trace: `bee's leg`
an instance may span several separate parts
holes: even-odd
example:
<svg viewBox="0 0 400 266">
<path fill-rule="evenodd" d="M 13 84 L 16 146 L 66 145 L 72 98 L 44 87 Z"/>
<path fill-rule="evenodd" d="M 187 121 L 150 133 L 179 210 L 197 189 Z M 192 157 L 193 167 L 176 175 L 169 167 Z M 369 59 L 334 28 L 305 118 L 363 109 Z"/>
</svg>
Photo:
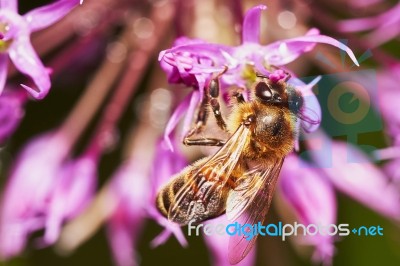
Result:
<svg viewBox="0 0 400 266">
<path fill-rule="evenodd" d="M 218 99 L 220 90 L 219 78 L 222 75 L 226 72 L 228 68 L 226 66 L 225 70 L 212 79 L 209 85 L 208 91 L 210 98 L 210 105 L 217 122 L 217 124 L 222 130 L 226 131 L 227 125 L 226 127 L 226 123 L 223 118 L 220 109 L 220 104 Z"/>
<path fill-rule="evenodd" d="M 211 138 L 192 139 L 185 137 L 183 143 L 184 145 L 191 146 L 222 146 L 227 142 L 221 139 Z"/>
<path fill-rule="evenodd" d="M 286 82 L 291 78 L 291 74 L 285 71 L 286 76 L 284 80 Z"/>
<path fill-rule="evenodd" d="M 244 103 L 245 101 L 243 94 L 244 93 L 240 90 L 242 89 L 238 89 L 232 93 L 232 97 L 234 97 L 236 99 L 237 103 Z"/>
<path fill-rule="evenodd" d="M 195 124 L 195 126 L 186 134 L 185 139 L 190 137 L 202 131 L 207 121 L 208 115 L 208 109 L 207 111 L 208 103 L 208 97 L 207 93 L 204 93 L 203 99 L 200 106 L 197 116 Z"/>
</svg>

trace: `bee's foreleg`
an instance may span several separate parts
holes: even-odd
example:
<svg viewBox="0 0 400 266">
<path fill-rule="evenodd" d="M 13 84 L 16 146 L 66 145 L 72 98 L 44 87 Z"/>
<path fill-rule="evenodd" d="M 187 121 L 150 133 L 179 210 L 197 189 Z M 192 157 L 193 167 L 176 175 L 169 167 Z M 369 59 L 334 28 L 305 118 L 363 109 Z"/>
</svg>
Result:
<svg viewBox="0 0 400 266">
<path fill-rule="evenodd" d="M 192 139 L 185 137 L 183 141 L 183 144 L 189 146 L 222 146 L 227 142 L 221 139 L 211 138 Z"/>
<path fill-rule="evenodd" d="M 207 108 L 208 106 L 209 96 L 205 93 L 199 109 L 194 127 L 186 134 L 185 138 L 188 138 L 194 135 L 195 134 L 200 133 L 203 129 L 207 121 L 208 117 L 208 112 Z"/>
<path fill-rule="evenodd" d="M 228 68 L 225 68 L 225 70 L 210 81 L 210 83 L 208 87 L 208 93 L 210 97 L 210 105 L 212 109 L 214 115 L 216 119 L 218 125 L 222 130 L 226 131 L 227 129 L 226 123 L 223 118 L 220 109 L 219 97 L 220 87 L 219 80 L 220 76 L 226 72 Z"/>
<path fill-rule="evenodd" d="M 232 94 L 232 98 L 233 97 L 236 99 L 237 103 L 244 103 L 245 101 L 243 94 L 243 92 L 238 89 L 239 90 L 235 90 Z"/>
</svg>

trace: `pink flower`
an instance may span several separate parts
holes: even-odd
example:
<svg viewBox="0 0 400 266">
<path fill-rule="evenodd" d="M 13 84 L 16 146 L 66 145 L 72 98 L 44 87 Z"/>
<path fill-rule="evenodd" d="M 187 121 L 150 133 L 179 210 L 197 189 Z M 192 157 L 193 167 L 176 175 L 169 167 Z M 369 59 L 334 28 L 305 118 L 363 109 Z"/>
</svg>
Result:
<svg viewBox="0 0 400 266">
<path fill-rule="evenodd" d="M 61 0 L 56 2 L 33 10 L 23 15 L 18 15 L 18 7 L 17 0 L 1 0 L 0 5 L 0 95 L 4 87 L 7 75 L 8 55 L 17 69 L 22 73 L 27 75 L 32 78 L 37 88 L 32 88 L 26 85 L 21 84 L 32 96 L 38 99 L 44 98 L 47 94 L 50 88 L 51 84 L 49 76 L 49 72 L 44 66 L 30 43 L 30 33 L 46 28 L 63 18 L 70 10 L 78 4 L 78 0 Z"/>
<path fill-rule="evenodd" d="M 280 186 L 281 194 L 284 198 L 293 208 L 300 222 L 306 226 L 311 224 L 320 225 L 326 225 L 335 224 L 336 220 L 336 203 L 335 194 L 332 185 L 321 174 L 318 170 L 300 159 L 300 158 L 293 154 L 287 157 L 283 166 L 280 177 Z M 317 261 L 322 261 L 327 264 L 331 263 L 334 252 L 334 237 L 326 235 L 324 236 L 318 234 L 314 236 L 304 236 L 303 243 L 315 246 L 314 259 Z"/>
<path fill-rule="evenodd" d="M 273 65 L 278 66 L 283 66 L 293 61 L 303 54 L 313 49 L 317 43 L 323 43 L 335 46 L 347 53 L 356 65 L 359 65 L 352 51 L 346 46 L 333 38 L 319 34 L 318 29 L 312 29 L 304 36 L 275 42 L 268 45 L 259 44 L 260 26 L 260 17 L 261 11 L 267 9 L 263 4 L 249 10 L 246 15 L 243 24 L 242 44 L 234 47 L 209 43 L 199 40 L 192 40 L 185 38 L 178 39 L 173 47 L 160 53 L 159 60 L 162 67 L 167 74 L 169 81 L 173 83 L 182 83 L 194 89 L 177 108 L 168 123 L 164 134 L 166 142 L 171 147 L 169 137 L 182 117 L 186 116 L 183 126 L 183 135 L 188 131 L 195 111 L 203 97 L 204 89 L 216 73 L 222 73 L 227 66 L 227 70 L 220 78 L 222 94 L 226 93 L 227 89 L 232 85 L 241 87 L 247 91 L 243 97 L 248 98 L 250 89 L 248 85 L 255 77 L 256 72 L 271 76 L 272 80 L 284 78 L 264 67 Z M 311 97 L 305 97 L 305 104 L 310 111 L 301 116 L 307 129 L 314 129 L 318 127 L 307 125 L 311 122 L 318 125 L 321 117 L 309 117 L 310 113 L 320 115 L 320 107 L 314 95 L 309 94 Z M 289 79 L 289 84 L 298 84 L 295 78 Z"/>
<path fill-rule="evenodd" d="M 325 177 L 339 190 L 345 193 L 381 214 L 394 219 L 400 219 L 400 194 L 397 188 L 391 184 L 381 169 L 376 166 L 367 156 L 351 144 L 337 141 L 333 141 L 321 132 L 317 132 L 313 138 L 308 142 L 311 150 L 310 154 L 313 160 L 321 169 Z"/>
<path fill-rule="evenodd" d="M 138 264 L 135 252 L 137 243 L 146 217 L 146 209 L 149 204 L 149 189 L 148 170 L 139 163 L 139 160 L 133 160 L 131 159 L 121 166 L 112 177 L 112 181 L 110 189 L 112 198 L 114 198 L 115 206 L 108 223 L 107 228 L 107 232 L 115 262 L 120 266 L 130 266 Z"/>
<path fill-rule="evenodd" d="M 339 190 L 381 214 L 396 220 L 400 219 L 400 193 L 394 184 L 390 183 L 385 174 L 360 151 L 355 147 L 348 143 L 333 141 L 322 132 L 316 132 L 307 140 L 313 165 L 306 163 L 293 154 L 286 158 L 280 175 L 280 189 L 284 198 L 293 208 L 300 222 L 305 225 L 314 224 L 328 225 L 335 224 L 337 210 L 334 188 Z M 304 243 L 315 246 L 314 260 L 321 261 L 327 264 L 331 264 L 334 253 L 334 236 L 323 235 L 304 236 Z"/>
<path fill-rule="evenodd" d="M 97 160 L 96 156 L 87 154 L 79 158 L 68 161 L 63 164 L 59 172 L 52 190 L 52 195 L 49 201 L 49 205 L 47 211 L 47 215 L 45 223 L 45 232 L 43 240 L 43 244 L 47 245 L 54 244 L 58 238 L 60 233 L 61 227 L 64 221 L 72 219 L 84 210 L 92 198 L 94 194 L 97 182 Z"/>
<path fill-rule="evenodd" d="M 6 90 L 0 97 L 0 144 L 6 140 L 17 128 L 20 122 L 24 115 L 23 106 L 27 99 L 26 95 L 20 91 L 16 91 Z"/>
<path fill-rule="evenodd" d="M 217 266 L 230 266 L 228 258 L 228 249 L 230 236 L 228 234 L 220 235 L 212 234 L 214 235 L 206 235 L 204 238 L 206 244 L 211 253 L 211 259 L 212 265 Z M 256 250 L 257 249 L 253 248 L 242 261 L 234 265 L 241 266 L 250 266 L 255 265 L 256 255 Z M 205 222 L 205 224 L 211 224 L 215 226 L 218 224 L 223 224 L 225 228 L 230 223 L 225 215 L 221 215 L 223 216 Z"/>
<path fill-rule="evenodd" d="M 384 12 L 372 17 L 361 18 L 344 20 L 338 24 L 339 29 L 343 32 L 356 32 L 369 31 L 365 38 L 369 45 L 375 47 L 383 44 L 397 37 L 400 33 L 400 29 L 399 25 L 400 21 L 400 4 L 398 4 Z"/>
<path fill-rule="evenodd" d="M 0 257 L 5 258 L 14 256 L 21 252 L 26 244 L 27 238 L 31 233 L 45 226 L 46 217 L 49 207 L 48 202 L 51 197 L 59 170 L 69 151 L 69 142 L 62 134 L 52 133 L 48 133 L 37 138 L 30 142 L 22 151 L 18 157 L 12 171 L 1 200 L 0 213 Z"/>
<path fill-rule="evenodd" d="M 179 225 L 170 221 L 166 218 L 157 210 L 155 205 L 157 193 L 161 187 L 167 183 L 173 175 L 177 173 L 187 165 L 187 161 L 178 151 L 174 145 L 172 151 L 164 141 L 160 141 L 157 145 L 156 156 L 154 160 L 153 169 L 151 175 L 151 196 L 150 198 L 151 204 L 148 210 L 148 214 L 160 225 L 164 228 L 163 232 L 154 239 L 151 244 L 154 247 L 165 243 L 172 234 L 174 235 L 182 246 L 187 246 L 187 242 Z"/>
</svg>

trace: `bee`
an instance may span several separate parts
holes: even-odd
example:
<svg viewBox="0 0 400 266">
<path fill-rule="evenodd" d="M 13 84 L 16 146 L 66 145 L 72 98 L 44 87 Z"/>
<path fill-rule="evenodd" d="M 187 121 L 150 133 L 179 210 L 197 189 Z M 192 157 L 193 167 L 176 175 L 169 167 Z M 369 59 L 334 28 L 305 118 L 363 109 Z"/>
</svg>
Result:
<svg viewBox="0 0 400 266">
<path fill-rule="evenodd" d="M 226 123 L 221 114 L 218 100 L 219 94 L 219 78 L 223 72 L 210 81 L 204 94 L 204 98 L 198 112 L 196 125 L 183 140 L 185 145 L 222 146 L 214 155 L 201 159 L 184 169 L 160 190 L 157 196 L 156 203 L 160 212 L 171 221 L 175 222 L 183 226 L 189 223 L 199 223 L 226 213 L 228 220 L 237 221 L 242 224 L 256 224 L 263 221 L 269 208 L 281 168 L 286 155 L 292 151 L 298 132 L 297 122 L 303 105 L 303 98 L 300 91 L 286 82 L 291 76 L 286 72 L 286 77 L 277 81 L 266 76 L 257 74 L 257 78 L 250 90 L 250 100 L 245 101 L 243 94 L 237 91 L 232 94 L 233 101 L 232 108 Z M 248 253 L 255 243 L 256 237 L 249 241 L 243 236 L 231 236 L 228 249 L 228 255 L 231 265 L 240 262 Z M 194 139 L 190 137 L 203 130 L 210 106 L 220 128 L 231 134 L 227 141 L 215 138 L 204 138 Z"/>
</svg>

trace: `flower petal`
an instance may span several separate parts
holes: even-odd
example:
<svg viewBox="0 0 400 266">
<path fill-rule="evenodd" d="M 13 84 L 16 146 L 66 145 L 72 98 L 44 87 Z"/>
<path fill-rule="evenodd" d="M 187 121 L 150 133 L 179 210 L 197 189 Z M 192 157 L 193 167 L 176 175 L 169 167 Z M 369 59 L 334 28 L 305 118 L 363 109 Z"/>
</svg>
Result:
<svg viewBox="0 0 400 266">
<path fill-rule="evenodd" d="M 400 16 L 400 4 L 398 4 L 385 12 L 373 17 L 361 18 L 354 19 L 344 20 L 338 23 L 338 27 L 340 31 L 347 32 L 352 32 L 370 30 L 375 28 L 379 28 L 384 29 L 386 25 L 391 25 L 396 24 L 397 26 Z"/>
<path fill-rule="evenodd" d="M 260 21 L 261 11 L 266 10 L 267 6 L 263 5 L 259 5 L 252 8 L 247 12 L 243 22 L 242 43 L 251 42 L 255 43 L 259 43 L 260 35 Z"/>
<path fill-rule="evenodd" d="M 0 95 L 1 95 L 4 88 L 7 76 L 8 66 L 8 58 L 7 54 L 0 53 Z"/>
<path fill-rule="evenodd" d="M 312 29 L 304 36 L 298 37 L 282 41 L 278 41 L 268 45 L 264 47 L 266 55 L 265 57 L 268 63 L 274 65 L 284 65 L 289 63 L 297 59 L 300 55 L 313 49 L 316 44 L 321 43 L 328 44 L 336 47 L 346 52 L 351 58 L 355 65 L 359 66 L 358 62 L 350 48 L 349 48 L 344 44 L 328 36 L 320 35 L 318 30 Z"/>
<path fill-rule="evenodd" d="M 107 227 L 107 233 L 113 255 L 117 265 L 126 266 L 130 265 L 135 262 L 136 258 L 135 248 L 142 231 L 142 227 L 146 217 L 146 211 L 147 207 L 150 202 L 150 186 L 148 177 L 150 169 L 149 169 L 152 158 L 152 152 L 142 152 L 140 157 L 132 156 L 128 161 L 121 165 L 113 175 L 110 188 L 110 194 L 115 204 L 112 215 Z"/>
<path fill-rule="evenodd" d="M 38 99 L 43 99 L 47 94 L 50 88 L 51 84 L 48 72 L 37 55 L 32 46 L 29 40 L 26 36 L 22 36 L 16 39 L 10 49 L 9 54 L 14 64 L 19 71 L 31 77 L 36 85 L 37 86 L 37 90 L 26 85 L 21 84 L 32 96 Z"/>
<path fill-rule="evenodd" d="M 228 259 L 228 248 L 230 236 L 223 230 L 223 235 L 219 235 L 215 233 L 210 235 L 204 234 L 204 239 L 207 246 L 211 253 L 211 257 L 212 265 L 217 266 L 231 266 Z M 254 246 L 253 248 L 242 261 L 234 265 L 243 266 L 250 266 L 254 265 L 256 257 L 256 249 Z M 229 223 L 230 223 L 227 219 L 227 215 L 221 215 L 220 217 L 207 221 L 206 225 L 208 224 L 216 228 L 216 226 L 223 225 L 224 230 Z"/>
<path fill-rule="evenodd" d="M 66 219 L 70 219 L 78 215 L 86 206 L 88 204 L 94 193 L 97 179 L 97 163 L 96 158 L 89 156 L 86 156 L 66 163 L 59 172 L 57 184 L 54 185 L 53 190 L 54 192 L 49 204 L 48 215 L 46 219 L 45 232 L 43 243 L 45 245 L 54 244 L 59 237 L 61 226 Z"/>
<path fill-rule="evenodd" d="M 190 127 L 192 123 L 194 115 L 196 109 L 199 105 L 201 101 L 200 92 L 198 91 L 194 91 L 190 100 L 189 106 L 186 113 L 182 128 L 181 136 L 182 140 L 186 135 L 190 129 Z M 200 82 L 202 83 L 200 84 L 204 86 L 204 82 Z"/>
<path fill-rule="evenodd" d="M 25 147 L 18 157 L 15 164 L 11 175 L 5 188 L 0 208 L 0 256 L 14 256 L 21 252 L 26 242 L 28 236 L 34 231 L 43 228 L 49 207 L 48 201 L 53 192 L 53 188 L 56 183 L 58 171 L 70 148 L 70 144 L 67 138 L 59 133 L 48 133 L 35 139 Z"/>
<path fill-rule="evenodd" d="M 370 47 L 376 47 L 381 45 L 395 38 L 400 34 L 400 30 L 399 26 L 400 20 L 396 22 L 388 25 L 382 26 L 373 31 L 366 36 L 366 40 L 367 40 Z"/>
<path fill-rule="evenodd" d="M 315 168 L 303 161 L 295 155 L 290 155 L 286 157 L 285 162 L 281 171 L 280 180 L 280 189 L 283 196 L 294 209 L 301 223 L 305 225 L 313 224 L 328 225 L 336 223 L 336 202 L 333 188 L 325 178 L 321 176 Z M 327 264 L 330 263 L 334 254 L 334 240 L 332 236 L 318 234 L 313 236 L 306 236 L 304 239 L 305 243 L 314 245 L 316 249 L 315 254 L 315 258 Z"/>
<path fill-rule="evenodd" d="M 308 133 L 312 132 L 318 129 L 321 121 L 322 117 L 321 107 L 317 98 L 311 89 L 321 80 L 321 76 L 318 76 L 308 84 L 303 83 L 300 79 L 290 79 L 288 83 L 295 85 L 301 92 L 304 100 L 303 107 L 300 113 L 301 123 L 302 128 Z"/>
<path fill-rule="evenodd" d="M 194 91 L 185 97 L 185 98 L 179 105 L 174 112 L 168 122 L 164 131 L 164 139 L 169 148 L 170 148 L 172 152 L 174 148 L 170 139 L 170 136 L 178 124 L 180 120 L 185 114 L 190 105 L 190 102 L 194 93 Z"/>
<path fill-rule="evenodd" d="M 61 19 L 67 14 L 69 13 L 72 8 L 79 4 L 79 0 L 61 0 L 54 3 L 41 7 L 32 10 L 24 15 L 25 20 L 28 22 L 31 31 L 37 31 L 48 27 L 55 23 Z"/>
<path fill-rule="evenodd" d="M 18 1 L 16 0 L 0 0 L 0 9 L 6 9 L 16 12 L 18 12 Z"/>
<path fill-rule="evenodd" d="M 160 139 L 157 145 L 156 152 L 151 175 L 151 184 L 152 198 L 155 199 L 157 194 L 158 190 L 168 182 L 171 178 L 174 175 L 183 169 L 188 163 L 186 159 L 180 151 L 176 147 L 176 143 L 175 141 L 172 143 L 174 152 L 170 148 L 167 144 L 164 139 Z"/>
<path fill-rule="evenodd" d="M 140 219 L 132 220 L 132 219 L 125 210 L 121 202 L 121 206 L 117 207 L 117 208 L 110 220 L 107 227 L 107 233 L 111 248 L 112 252 L 116 265 L 121 266 L 127 266 L 138 265 L 137 257 L 135 252 L 140 232 L 143 228 L 143 221 L 139 220 Z"/>
<path fill-rule="evenodd" d="M 388 179 L 380 169 L 370 161 L 368 157 L 352 145 L 348 143 L 339 142 L 330 140 L 324 133 L 318 132 L 313 139 L 308 140 L 308 145 L 312 150 L 311 155 L 314 161 L 318 164 L 329 179 L 338 189 L 369 207 L 382 214 L 395 219 L 400 219 L 400 195 L 398 190 L 394 185 L 389 183 Z"/>
<path fill-rule="evenodd" d="M 15 131 L 24 115 L 23 105 L 26 100 L 25 96 L 21 95 L 21 91 L 10 91 L 6 90 L 0 97 L 0 144 Z"/>
</svg>

